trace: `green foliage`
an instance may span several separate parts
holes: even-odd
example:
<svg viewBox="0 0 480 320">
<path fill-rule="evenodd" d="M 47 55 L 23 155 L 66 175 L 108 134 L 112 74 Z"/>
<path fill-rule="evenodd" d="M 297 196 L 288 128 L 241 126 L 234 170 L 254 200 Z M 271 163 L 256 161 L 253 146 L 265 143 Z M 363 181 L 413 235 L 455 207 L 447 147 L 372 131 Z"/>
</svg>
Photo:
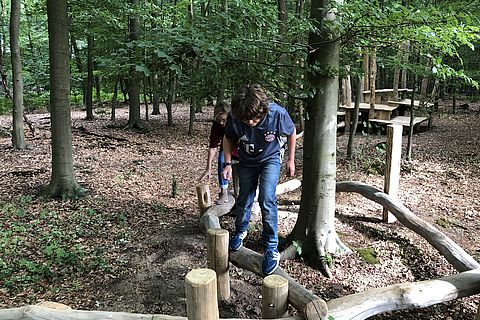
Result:
<svg viewBox="0 0 480 320">
<path fill-rule="evenodd" d="M 354 249 L 360 256 L 363 260 L 369 264 L 378 264 L 379 262 L 378 257 L 377 259 L 377 254 L 374 249 L 370 248 L 354 248 Z"/>
<path fill-rule="evenodd" d="M 21 196 L 13 201 L 0 205 L 0 286 L 5 288 L 9 291 L 17 292 L 29 287 L 39 291 L 45 285 L 70 277 L 79 277 L 83 274 L 100 270 L 108 273 L 114 264 L 106 254 L 108 248 L 101 240 L 104 232 L 112 232 L 118 234 L 117 239 L 118 244 L 129 242 L 129 235 L 124 229 L 126 225 L 126 218 L 120 213 L 118 220 L 105 216 L 89 208 L 81 208 L 68 214 L 55 212 L 40 208 L 30 211 L 36 206 L 30 206 L 32 199 L 28 196 Z M 87 241 L 91 246 L 86 245 Z"/>
<path fill-rule="evenodd" d="M 11 113 L 12 107 L 12 102 L 10 99 L 3 97 L 4 98 L 0 98 L 0 115 L 6 115 L 10 113 Z"/>
<path fill-rule="evenodd" d="M 367 174 L 378 175 L 383 175 L 385 171 L 386 147 L 386 143 L 384 142 L 374 144 L 367 142 L 360 149 L 356 151 L 354 156 L 352 160 L 349 164 L 349 168 L 353 171 L 361 170 Z"/>
<path fill-rule="evenodd" d="M 177 182 L 176 177 L 173 173 L 172 178 L 172 184 L 171 197 L 174 198 L 176 197 L 178 189 L 177 191 Z"/>
<path fill-rule="evenodd" d="M 442 218 L 439 218 L 434 222 L 438 225 L 444 228 L 450 228 L 452 224 L 450 220 L 449 222 L 449 219 L 445 217 L 440 217 Z"/>
<path fill-rule="evenodd" d="M 303 251 L 302 252 L 302 247 L 300 243 L 296 241 L 293 241 L 292 244 L 296 250 L 297 254 L 300 256 L 301 256 Z"/>
</svg>

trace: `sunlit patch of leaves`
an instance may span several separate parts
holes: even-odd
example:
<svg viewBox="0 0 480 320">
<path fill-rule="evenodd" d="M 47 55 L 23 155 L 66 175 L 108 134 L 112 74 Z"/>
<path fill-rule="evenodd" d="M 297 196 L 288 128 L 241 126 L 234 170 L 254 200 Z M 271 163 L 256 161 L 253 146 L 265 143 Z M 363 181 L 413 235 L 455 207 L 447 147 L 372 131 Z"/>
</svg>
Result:
<svg viewBox="0 0 480 320">
<path fill-rule="evenodd" d="M 10 202 L 0 204 L 0 287 L 4 288 L 11 293 L 20 292 L 28 287 L 36 291 L 42 291 L 47 287 L 54 287 L 56 283 L 60 282 L 68 278 L 79 278 L 92 272 L 101 272 L 112 275 L 120 271 L 119 262 L 111 252 L 117 248 L 122 247 L 130 241 L 130 235 L 126 229 L 127 223 L 126 215 L 120 214 L 108 216 L 89 208 L 80 208 L 58 212 L 29 205 L 33 199 L 25 196 L 21 196 Z"/>
</svg>

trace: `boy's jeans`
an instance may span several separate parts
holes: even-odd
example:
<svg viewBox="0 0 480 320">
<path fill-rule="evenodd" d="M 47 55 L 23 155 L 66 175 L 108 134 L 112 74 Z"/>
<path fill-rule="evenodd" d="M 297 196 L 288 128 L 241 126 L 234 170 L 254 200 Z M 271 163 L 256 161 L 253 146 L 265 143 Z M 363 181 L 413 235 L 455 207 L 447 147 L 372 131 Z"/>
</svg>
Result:
<svg viewBox="0 0 480 320">
<path fill-rule="evenodd" d="M 257 185 L 259 185 L 259 193 L 258 200 L 262 214 L 262 221 L 263 227 L 262 238 L 265 251 L 276 251 L 278 244 L 278 211 L 276 199 L 276 187 L 278 182 L 280 171 L 280 157 L 274 157 L 265 162 L 256 164 L 240 163 L 238 168 L 240 189 L 237 201 L 237 214 L 235 223 L 236 233 L 247 231 L 250 219 L 252 206 L 254 201 Z"/>
<path fill-rule="evenodd" d="M 229 181 L 223 178 L 222 173 L 224 168 L 223 166 L 225 161 L 224 160 L 224 154 L 223 150 L 220 150 L 218 156 L 218 167 L 217 171 L 218 175 L 219 185 L 221 189 L 228 188 Z"/>
</svg>

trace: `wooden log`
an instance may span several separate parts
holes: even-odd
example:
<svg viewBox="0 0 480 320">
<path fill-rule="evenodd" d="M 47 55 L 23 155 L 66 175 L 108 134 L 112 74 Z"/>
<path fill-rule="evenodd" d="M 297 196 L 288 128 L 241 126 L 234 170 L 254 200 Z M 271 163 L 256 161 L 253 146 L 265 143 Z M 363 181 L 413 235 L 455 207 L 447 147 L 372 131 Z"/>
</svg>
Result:
<svg viewBox="0 0 480 320">
<path fill-rule="evenodd" d="M 283 317 L 288 315 L 288 280 L 278 275 L 270 275 L 264 278 L 262 286 L 262 318 L 267 319 L 275 319 L 273 318 Z"/>
<path fill-rule="evenodd" d="M 413 283 L 404 283 L 392 285 L 384 288 L 379 288 L 356 294 L 349 295 L 334 299 L 327 302 L 329 313 L 335 320 L 362 320 L 378 314 L 390 311 L 425 307 L 480 293 L 480 269 L 476 269 L 458 274 L 441 278 Z"/>
<path fill-rule="evenodd" d="M 208 184 L 200 184 L 196 186 L 197 198 L 199 209 L 200 215 L 201 217 L 206 210 L 206 209 L 212 206 L 212 202 L 211 198 L 210 189 Z"/>
<path fill-rule="evenodd" d="M 480 268 L 480 264 L 466 252 L 457 244 L 439 230 L 418 217 L 413 213 L 398 200 L 393 198 L 377 189 L 366 184 L 358 182 L 337 182 L 336 187 L 336 192 L 355 192 L 360 194 L 369 199 L 382 205 L 395 215 L 396 218 L 405 226 L 421 236 L 443 255 L 446 259 L 456 270 L 461 272 Z"/>
<path fill-rule="evenodd" d="M 207 261 L 208 267 L 216 272 L 217 280 L 217 296 L 220 301 L 228 300 L 230 296 L 229 259 L 228 261 L 229 232 L 224 229 L 207 229 Z"/>
<path fill-rule="evenodd" d="M 400 125 L 387 125 L 387 140 L 386 161 L 386 165 L 384 181 L 384 192 L 394 198 L 397 197 L 399 185 L 401 163 L 402 141 L 402 137 L 403 127 Z M 387 223 L 392 223 L 397 220 L 395 216 L 389 212 L 387 208 L 383 207 L 383 221 Z"/>
<path fill-rule="evenodd" d="M 301 181 L 297 179 L 293 179 L 277 185 L 276 190 L 276 195 L 278 195 L 293 191 L 301 186 Z"/>
<path fill-rule="evenodd" d="M 477 313 L 475 320 L 480 320 L 480 304 L 479 302 Z"/>
<path fill-rule="evenodd" d="M 187 317 L 179 316 L 127 313 L 123 312 L 97 311 L 75 310 L 64 310 L 54 309 L 33 305 L 16 308 L 6 309 L 0 309 L 0 320 L 83 320 L 103 320 L 107 319 L 124 320 L 187 320 Z M 303 317 L 296 316 L 298 317 L 279 318 L 275 320 L 303 320 Z M 247 319 L 237 319 L 227 318 L 221 320 L 249 320 Z"/>
<path fill-rule="evenodd" d="M 218 216 L 219 217 L 229 213 L 232 209 L 235 203 L 233 196 L 229 195 L 229 200 L 227 203 L 219 205 L 214 205 L 206 209 L 203 215 L 201 216 L 200 221 L 201 225 L 206 232 L 209 229 L 216 229 L 221 228 Z"/>
<path fill-rule="evenodd" d="M 320 298 L 301 286 L 281 268 L 279 267 L 274 273 L 287 279 L 289 285 L 288 296 L 289 303 L 307 320 L 320 320 L 327 319 L 327 307 L 325 301 Z M 230 251 L 230 261 L 237 266 L 250 271 L 262 277 L 264 276 L 261 270 L 261 265 L 263 260 L 263 256 L 249 249 L 243 247 L 237 251 Z"/>
<path fill-rule="evenodd" d="M 185 285 L 187 305 L 187 316 L 188 320 L 219 320 L 219 314 L 217 298 L 217 294 L 216 275 L 214 270 L 202 268 L 192 270 L 185 276 Z"/>
</svg>

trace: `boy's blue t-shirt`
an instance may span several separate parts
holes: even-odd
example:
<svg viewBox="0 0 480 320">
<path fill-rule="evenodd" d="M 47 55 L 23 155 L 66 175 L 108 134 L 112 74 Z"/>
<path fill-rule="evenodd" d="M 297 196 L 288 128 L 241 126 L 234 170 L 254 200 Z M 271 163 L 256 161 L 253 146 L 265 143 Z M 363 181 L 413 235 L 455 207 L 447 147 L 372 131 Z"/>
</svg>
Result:
<svg viewBox="0 0 480 320">
<path fill-rule="evenodd" d="M 239 157 L 241 162 L 246 163 L 261 163 L 275 156 L 281 156 L 283 146 L 285 142 L 283 137 L 292 135 L 294 131 L 294 124 L 285 108 L 282 107 L 275 103 L 269 103 L 269 113 L 254 127 L 250 127 L 239 120 L 231 113 L 228 114 L 225 130 L 225 136 L 234 141 L 238 140 Z"/>
</svg>

